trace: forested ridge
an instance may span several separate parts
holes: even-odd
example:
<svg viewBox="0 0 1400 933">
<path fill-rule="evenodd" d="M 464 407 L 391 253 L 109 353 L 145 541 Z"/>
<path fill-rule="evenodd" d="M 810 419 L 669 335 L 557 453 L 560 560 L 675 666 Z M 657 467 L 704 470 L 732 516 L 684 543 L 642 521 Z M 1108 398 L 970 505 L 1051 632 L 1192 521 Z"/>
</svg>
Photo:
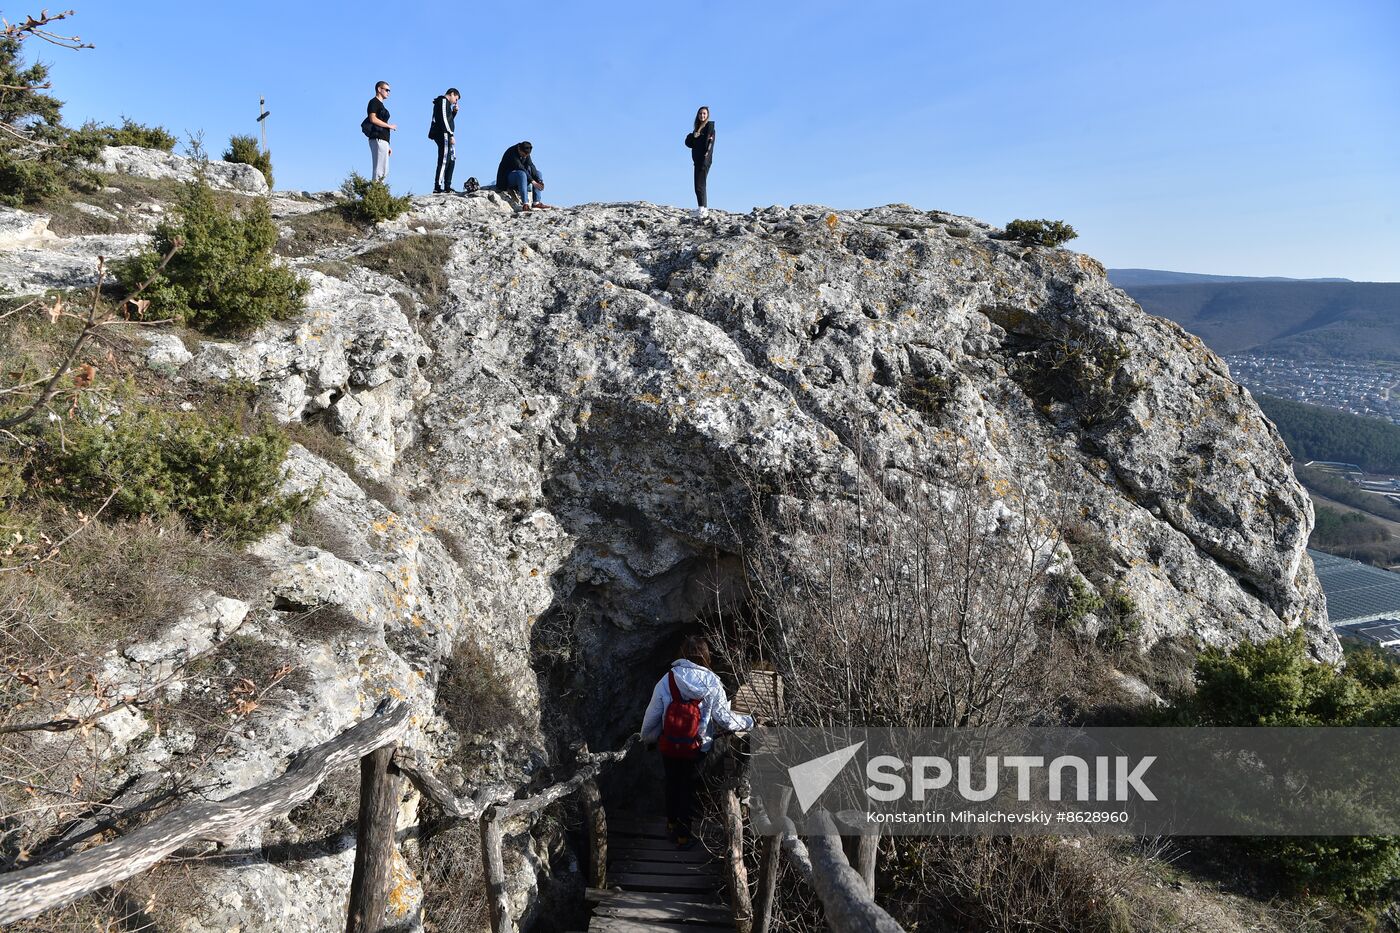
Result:
<svg viewBox="0 0 1400 933">
<path fill-rule="evenodd" d="M 1357 464 L 1368 472 L 1400 474 L 1400 427 L 1378 419 L 1359 416 L 1333 409 L 1260 394 L 1256 399 L 1263 412 L 1275 423 L 1290 451 L 1300 463 L 1316 460 L 1340 461 Z"/>
</svg>

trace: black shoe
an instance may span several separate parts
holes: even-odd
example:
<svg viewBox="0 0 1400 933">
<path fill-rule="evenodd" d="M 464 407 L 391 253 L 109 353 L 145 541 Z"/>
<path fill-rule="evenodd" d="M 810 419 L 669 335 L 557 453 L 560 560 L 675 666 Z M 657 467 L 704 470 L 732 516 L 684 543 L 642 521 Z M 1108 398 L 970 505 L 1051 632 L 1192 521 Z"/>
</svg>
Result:
<svg viewBox="0 0 1400 933">
<path fill-rule="evenodd" d="M 435 186 L 433 190 L 433 194 L 439 194 L 444 193 L 444 189 Z"/>
</svg>

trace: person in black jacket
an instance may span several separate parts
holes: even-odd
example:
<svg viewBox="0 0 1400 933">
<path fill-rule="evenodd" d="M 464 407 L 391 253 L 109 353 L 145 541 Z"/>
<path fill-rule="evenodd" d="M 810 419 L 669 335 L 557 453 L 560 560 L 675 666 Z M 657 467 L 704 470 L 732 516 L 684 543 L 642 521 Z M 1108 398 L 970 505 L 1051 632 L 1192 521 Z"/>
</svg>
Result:
<svg viewBox="0 0 1400 933">
<path fill-rule="evenodd" d="M 366 129 L 372 157 L 372 167 L 371 180 L 382 181 L 387 174 L 389 156 L 393 153 L 390 145 L 391 131 L 397 128 L 395 124 L 390 123 L 390 114 L 384 102 L 392 91 L 387 81 L 378 81 L 375 86 L 375 96 L 367 104 Z"/>
<path fill-rule="evenodd" d="M 531 192 L 535 194 L 534 208 L 543 208 L 547 206 L 540 200 L 538 192 L 544 188 L 543 178 L 532 159 L 532 142 L 523 141 L 506 149 L 499 163 L 496 179 L 495 189 L 500 193 L 515 192 L 521 200 L 522 210 L 527 211 L 531 209 Z"/>
<path fill-rule="evenodd" d="M 437 160 L 433 193 L 451 192 L 452 176 L 455 165 L 455 118 L 461 93 L 455 88 L 449 88 L 444 94 L 434 98 L 432 120 L 428 136 L 437 144 Z"/>
<path fill-rule="evenodd" d="M 694 183 L 698 206 L 697 212 L 701 217 L 705 216 L 707 208 L 707 176 L 711 165 L 715 140 L 715 123 L 711 121 L 708 107 L 702 105 L 696 113 L 693 131 L 686 136 L 685 145 L 691 149 L 694 169 Z"/>
</svg>

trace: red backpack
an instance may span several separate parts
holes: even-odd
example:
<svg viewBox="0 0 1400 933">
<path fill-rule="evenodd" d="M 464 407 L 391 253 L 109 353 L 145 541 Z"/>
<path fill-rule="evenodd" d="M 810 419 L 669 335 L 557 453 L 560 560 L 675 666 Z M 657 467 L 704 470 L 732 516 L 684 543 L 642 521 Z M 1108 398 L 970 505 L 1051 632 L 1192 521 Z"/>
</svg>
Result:
<svg viewBox="0 0 1400 933">
<path fill-rule="evenodd" d="M 660 753 L 668 758 L 693 759 L 699 757 L 702 741 L 699 734 L 701 718 L 701 699 L 688 700 L 683 698 L 678 688 L 673 672 L 668 672 L 668 677 L 671 699 L 665 711 L 659 743 Z"/>
</svg>

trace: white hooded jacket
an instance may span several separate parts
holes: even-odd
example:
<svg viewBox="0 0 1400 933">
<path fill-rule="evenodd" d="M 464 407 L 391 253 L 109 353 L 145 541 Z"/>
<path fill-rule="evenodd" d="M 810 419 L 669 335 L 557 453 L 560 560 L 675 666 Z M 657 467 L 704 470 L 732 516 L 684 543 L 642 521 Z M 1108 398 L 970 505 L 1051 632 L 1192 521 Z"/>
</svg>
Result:
<svg viewBox="0 0 1400 933">
<path fill-rule="evenodd" d="M 701 751 L 708 751 L 716 734 L 723 731 L 742 731 L 754 728 L 753 716 L 735 713 L 731 709 L 720 678 L 713 671 L 685 659 L 677 659 L 671 666 L 681 696 L 686 700 L 701 699 L 699 734 L 702 738 Z M 671 701 L 669 677 L 663 676 L 655 686 L 641 729 L 642 741 L 655 743 L 660 737 L 666 709 Z"/>
</svg>

